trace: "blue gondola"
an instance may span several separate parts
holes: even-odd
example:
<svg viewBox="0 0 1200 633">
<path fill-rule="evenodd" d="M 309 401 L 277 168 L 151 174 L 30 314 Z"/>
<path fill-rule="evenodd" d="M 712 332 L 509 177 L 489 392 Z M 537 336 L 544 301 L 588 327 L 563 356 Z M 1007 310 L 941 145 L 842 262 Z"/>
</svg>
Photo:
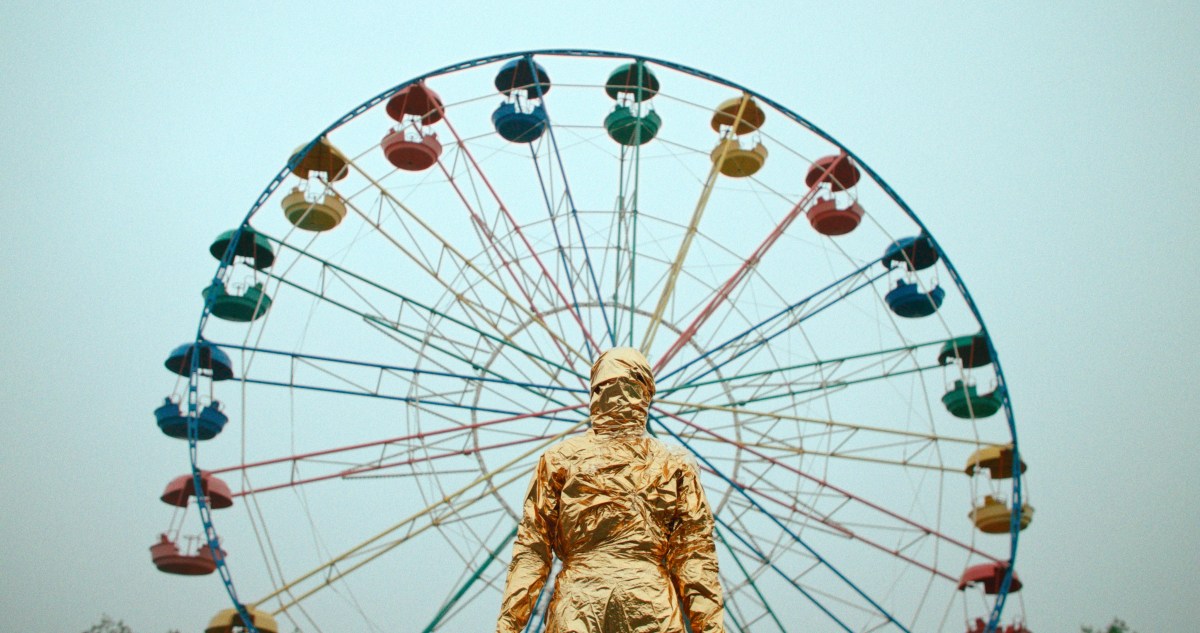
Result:
<svg viewBox="0 0 1200 633">
<path fill-rule="evenodd" d="M 903 264 L 910 271 L 924 269 L 934 265 L 939 260 L 939 254 L 928 236 L 924 235 L 903 238 L 892 243 L 886 250 L 882 260 L 883 265 L 890 269 Z"/>
<path fill-rule="evenodd" d="M 539 98 L 550 91 L 551 83 L 548 74 L 541 65 L 526 58 L 518 58 L 510 61 L 502 66 L 495 77 L 494 84 L 497 90 L 505 95 L 509 95 L 517 91 L 527 91 L 531 98 Z"/>
<path fill-rule="evenodd" d="M 540 138 L 546 129 L 547 116 L 544 109 L 541 105 L 537 105 L 529 112 L 524 112 L 516 104 L 507 102 L 500 105 L 492 116 L 493 123 L 498 133 L 508 141 L 516 143 L 530 143 Z"/>
<path fill-rule="evenodd" d="M 897 287 L 888 292 L 885 299 L 891 310 L 899 316 L 906 318 L 917 318 L 932 315 L 940 308 L 945 296 L 945 291 L 937 285 L 928 293 L 921 292 L 917 285 L 902 280 L 897 283 Z"/>
<path fill-rule="evenodd" d="M 164 362 L 164 366 L 174 373 L 187 377 L 191 374 L 192 359 L 191 354 L 193 347 L 199 347 L 199 367 L 202 372 L 211 376 L 212 380 L 217 381 L 231 379 L 233 375 L 232 363 L 230 357 L 222 350 L 215 345 L 207 341 L 200 341 L 196 343 L 186 343 L 175 348 Z"/>
<path fill-rule="evenodd" d="M 180 405 L 167 397 L 163 404 L 155 410 L 155 416 L 160 430 L 167 436 L 180 439 L 188 439 L 188 418 L 182 411 Z M 228 421 L 228 417 L 220 410 L 220 403 L 216 401 L 203 408 L 197 418 L 197 440 L 204 440 L 211 439 L 219 434 Z"/>
</svg>

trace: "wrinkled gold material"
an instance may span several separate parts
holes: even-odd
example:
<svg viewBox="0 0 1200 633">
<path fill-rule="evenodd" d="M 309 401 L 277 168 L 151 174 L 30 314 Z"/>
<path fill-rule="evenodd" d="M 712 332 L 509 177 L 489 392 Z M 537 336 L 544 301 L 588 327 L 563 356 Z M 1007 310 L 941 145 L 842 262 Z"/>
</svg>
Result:
<svg viewBox="0 0 1200 633">
<path fill-rule="evenodd" d="M 684 633 L 685 617 L 694 633 L 724 633 L 722 592 L 713 540 L 713 518 L 692 460 L 679 450 L 673 450 L 646 434 L 647 411 L 655 390 L 651 368 L 643 356 L 632 348 L 614 348 L 599 356 L 591 373 L 591 430 L 550 448 L 541 456 L 523 504 L 523 515 L 515 541 L 497 633 L 516 633 L 524 629 L 556 555 L 563 563 L 546 616 L 546 633 Z"/>
</svg>

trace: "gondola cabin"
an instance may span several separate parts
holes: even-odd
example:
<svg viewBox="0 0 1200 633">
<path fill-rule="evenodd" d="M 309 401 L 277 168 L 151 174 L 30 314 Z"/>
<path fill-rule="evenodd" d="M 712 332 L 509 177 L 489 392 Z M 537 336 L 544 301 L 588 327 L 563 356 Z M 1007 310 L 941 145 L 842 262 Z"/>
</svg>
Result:
<svg viewBox="0 0 1200 633">
<path fill-rule="evenodd" d="M 204 631 L 206 633 L 238 633 L 245 630 L 243 619 L 236 609 L 230 608 L 221 611 L 211 619 Z M 277 622 L 269 612 L 259 610 L 246 606 L 245 608 L 251 620 L 251 625 L 260 633 L 279 633 L 279 628 Z"/>
<path fill-rule="evenodd" d="M 164 404 L 155 409 L 155 417 L 160 430 L 167 436 L 178 439 L 188 439 L 188 417 L 182 410 L 180 404 L 168 397 L 164 399 Z M 197 417 L 197 428 L 196 439 L 201 441 L 211 439 L 217 436 L 228 422 L 228 416 L 221 411 L 221 405 L 217 400 L 202 408 Z"/>
<path fill-rule="evenodd" d="M 213 556 L 213 551 L 207 543 L 203 544 L 194 554 L 183 554 L 177 544 L 165 534 L 161 534 L 159 541 L 150 547 L 152 561 L 157 569 L 165 573 L 180 575 L 204 575 L 211 574 L 216 568 L 216 563 Z"/>
</svg>

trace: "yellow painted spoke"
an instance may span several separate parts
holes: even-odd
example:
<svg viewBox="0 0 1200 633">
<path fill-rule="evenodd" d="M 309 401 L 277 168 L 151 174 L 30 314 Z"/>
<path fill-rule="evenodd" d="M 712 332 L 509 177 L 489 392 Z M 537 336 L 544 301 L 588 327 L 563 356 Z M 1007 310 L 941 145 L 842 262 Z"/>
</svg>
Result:
<svg viewBox="0 0 1200 633">
<path fill-rule="evenodd" d="M 405 212 L 409 218 L 424 229 L 463 265 L 477 274 L 480 278 L 503 296 L 508 305 L 521 312 L 532 322 L 537 324 L 547 335 L 561 346 L 565 354 L 573 354 L 577 360 L 585 365 L 589 364 L 587 358 L 574 346 L 564 340 L 536 314 L 525 308 L 523 302 L 513 297 L 495 279 L 495 275 L 482 270 L 429 225 L 420 215 L 415 213 L 354 162 L 350 161 L 350 165 L 365 178 L 390 202 Z M 480 309 L 475 304 L 466 302 L 465 297 L 460 293 L 456 292 L 430 269 L 418 262 L 430 274 L 449 290 L 455 293 L 456 298 L 475 310 Z M 373 227 L 382 232 L 383 228 L 355 206 L 354 211 Z M 404 250 L 394 238 L 388 237 L 389 241 Z M 407 256 L 416 260 L 410 253 L 404 251 Z"/>
<path fill-rule="evenodd" d="M 853 455 L 846 452 L 835 452 L 811 450 L 796 446 L 784 446 L 776 443 L 746 442 L 728 442 L 707 436 L 699 435 L 688 440 L 722 444 L 732 444 L 739 447 L 760 449 L 790 453 L 796 455 L 808 455 L 835 458 L 911 468 L 917 468 L 945 472 L 961 472 L 963 468 L 929 464 L 912 461 L 869 457 L 860 455 Z"/>
<path fill-rule="evenodd" d="M 588 422 L 585 418 L 565 430 L 536 445 L 498 468 L 477 478 L 456 491 L 433 503 L 312 570 L 302 575 L 253 604 L 256 607 L 290 590 L 298 584 L 324 571 L 333 569 L 337 564 L 359 553 L 393 533 L 444 506 L 449 506 L 452 502 L 480 484 L 491 482 L 498 474 L 503 473 L 522 460 L 540 452 L 553 443 L 576 431 Z M 321 587 L 327 586 L 331 582 L 362 566 L 366 562 L 378 556 L 405 541 L 401 540 L 345 571 L 338 573 L 324 582 Z M 314 590 L 305 594 L 301 598 L 311 595 Z M 290 604 L 298 603 L 299 597 Z M 512 482 L 511 478 L 505 485 Z"/>
<path fill-rule="evenodd" d="M 674 287 L 695 235 L 721 169 L 726 159 L 729 147 L 723 145 L 722 150 L 712 165 L 675 259 L 672 264 L 657 304 L 646 329 L 640 349 L 644 354 L 648 354 L 668 303 L 674 294 Z M 749 93 L 743 93 L 736 115 L 730 127 L 730 135 L 742 121 L 745 109 L 750 100 Z"/>
</svg>

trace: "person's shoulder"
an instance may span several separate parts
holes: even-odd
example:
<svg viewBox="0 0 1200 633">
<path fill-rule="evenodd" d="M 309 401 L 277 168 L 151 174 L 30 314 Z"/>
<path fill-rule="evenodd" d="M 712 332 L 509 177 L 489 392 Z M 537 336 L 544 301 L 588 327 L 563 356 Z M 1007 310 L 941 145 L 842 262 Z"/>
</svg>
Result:
<svg viewBox="0 0 1200 633">
<path fill-rule="evenodd" d="M 559 459 L 573 455 L 585 449 L 591 445 L 591 441 L 587 434 L 583 434 L 568 438 L 548 448 L 543 454 L 544 457 L 551 460 Z"/>
<path fill-rule="evenodd" d="M 695 472 L 696 466 L 694 458 L 690 452 L 682 446 L 674 443 L 670 443 L 654 437 L 646 437 L 647 443 L 658 457 L 667 461 L 673 470 L 680 471 L 690 471 Z"/>
</svg>

